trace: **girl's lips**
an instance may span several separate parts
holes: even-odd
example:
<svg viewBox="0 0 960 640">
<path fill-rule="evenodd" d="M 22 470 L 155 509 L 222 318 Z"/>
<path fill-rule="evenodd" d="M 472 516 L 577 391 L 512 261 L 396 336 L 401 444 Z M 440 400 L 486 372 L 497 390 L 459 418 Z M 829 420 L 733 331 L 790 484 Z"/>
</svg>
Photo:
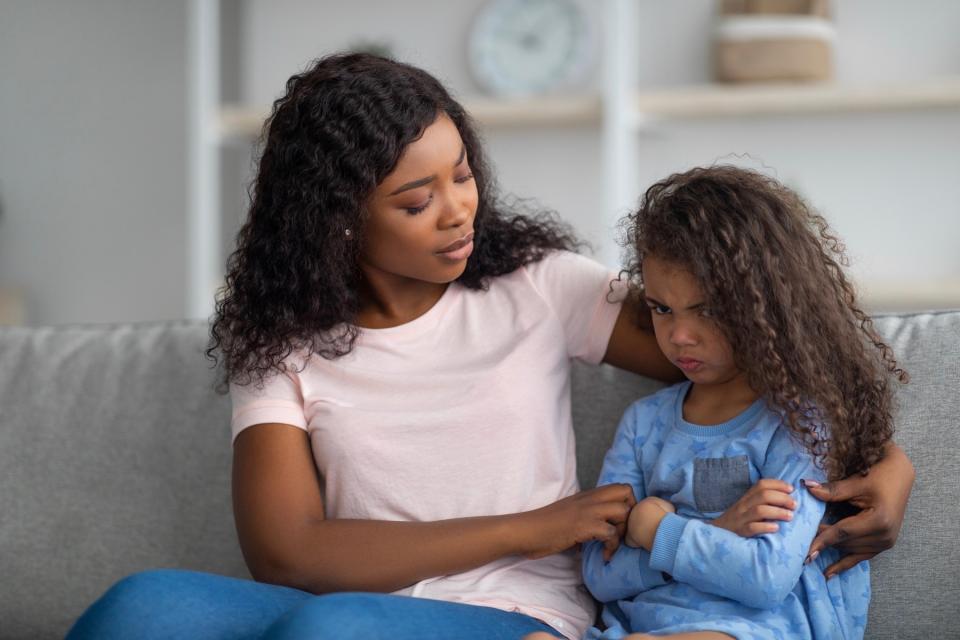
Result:
<svg viewBox="0 0 960 640">
<path fill-rule="evenodd" d="M 679 358 L 674 362 L 683 372 L 693 372 L 697 370 L 702 366 L 703 362 L 701 361 L 689 358 Z"/>
</svg>

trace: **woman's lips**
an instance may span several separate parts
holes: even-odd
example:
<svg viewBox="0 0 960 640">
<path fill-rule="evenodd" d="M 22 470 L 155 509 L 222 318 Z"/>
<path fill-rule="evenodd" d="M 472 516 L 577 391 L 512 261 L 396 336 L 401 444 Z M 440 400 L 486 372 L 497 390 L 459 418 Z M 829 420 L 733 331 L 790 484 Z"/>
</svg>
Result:
<svg viewBox="0 0 960 640">
<path fill-rule="evenodd" d="M 472 253 L 474 232 L 470 233 L 441 250 L 435 254 L 442 258 L 453 261 L 459 261 L 467 258 Z"/>
<path fill-rule="evenodd" d="M 692 358 L 679 358 L 675 360 L 675 364 L 684 372 L 693 372 L 699 369 L 703 364 L 703 362 Z"/>
</svg>

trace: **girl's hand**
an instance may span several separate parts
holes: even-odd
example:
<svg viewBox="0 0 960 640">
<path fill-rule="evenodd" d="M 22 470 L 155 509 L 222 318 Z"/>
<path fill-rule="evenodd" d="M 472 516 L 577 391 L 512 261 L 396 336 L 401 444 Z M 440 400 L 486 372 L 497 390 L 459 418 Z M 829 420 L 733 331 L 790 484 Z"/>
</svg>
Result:
<svg viewBox="0 0 960 640">
<path fill-rule="evenodd" d="M 895 543 L 902 524 L 907 503 L 915 475 L 914 467 L 903 451 L 892 442 L 887 448 L 885 457 L 871 468 L 865 476 L 857 476 L 821 485 L 807 484 L 809 492 L 819 499 L 828 502 L 847 502 L 861 510 L 857 514 L 840 520 L 832 525 L 822 525 L 809 550 L 808 561 L 814 560 L 823 548 L 834 546 L 847 554 L 825 569 L 824 574 L 829 578 L 892 547 Z"/>
<path fill-rule="evenodd" d="M 523 554 L 528 558 L 535 559 L 564 551 L 578 544 L 591 540 L 602 540 L 611 556 L 618 546 L 627 517 L 636 502 L 631 486 L 624 484 L 612 484 L 581 492 L 536 510 L 521 514 L 524 532 Z"/>
<path fill-rule="evenodd" d="M 630 512 L 624 542 L 629 546 L 651 550 L 653 545 L 657 529 L 663 518 L 669 513 L 675 513 L 675 508 L 673 504 L 661 498 L 650 496 L 640 501 Z"/>
<path fill-rule="evenodd" d="M 750 537 L 778 531 L 779 525 L 771 520 L 786 521 L 792 519 L 796 501 L 788 495 L 793 492 L 793 487 L 784 481 L 773 479 L 762 479 L 755 484 L 720 516 L 710 522 L 715 526 L 725 529 L 743 537 Z"/>
</svg>

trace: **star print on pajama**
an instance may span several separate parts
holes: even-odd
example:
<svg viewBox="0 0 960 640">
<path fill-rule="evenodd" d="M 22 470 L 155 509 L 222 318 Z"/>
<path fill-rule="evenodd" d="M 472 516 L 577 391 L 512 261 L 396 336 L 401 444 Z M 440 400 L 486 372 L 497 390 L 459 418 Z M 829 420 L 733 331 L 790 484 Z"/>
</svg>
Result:
<svg viewBox="0 0 960 640">
<path fill-rule="evenodd" d="M 825 480 L 824 475 L 782 422 L 781 416 L 759 400 L 727 423 L 705 427 L 684 421 L 681 407 L 691 384 L 686 381 L 637 402 L 627 409 L 605 461 L 598 484 L 624 483 L 631 485 L 637 500 L 653 495 L 673 503 L 678 511 L 665 517 L 658 528 L 652 552 L 622 545 L 608 563 L 603 560 L 603 544 L 594 541 L 584 546 L 583 570 L 586 587 L 605 605 L 602 616 L 607 630 L 591 629 L 586 636 L 592 640 L 613 640 L 634 632 L 665 634 L 695 631 L 719 631 L 741 640 L 800 639 L 860 640 L 864 635 L 870 596 L 869 568 L 866 561 L 826 582 L 822 571 L 839 557 L 836 551 L 828 548 L 809 566 L 803 563 L 826 506 L 803 489 L 801 479 Z M 780 478 L 793 486 L 797 508 L 791 521 L 781 522 L 779 531 L 747 539 L 709 524 L 762 478 Z"/>
</svg>

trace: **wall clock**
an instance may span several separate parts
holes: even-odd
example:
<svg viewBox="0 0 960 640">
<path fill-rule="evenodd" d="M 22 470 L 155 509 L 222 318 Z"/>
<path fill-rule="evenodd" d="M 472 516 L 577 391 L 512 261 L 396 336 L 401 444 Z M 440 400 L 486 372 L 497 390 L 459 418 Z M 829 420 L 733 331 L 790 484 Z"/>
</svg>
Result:
<svg viewBox="0 0 960 640">
<path fill-rule="evenodd" d="M 581 5 L 572 0 L 493 0 L 481 9 L 471 31 L 468 56 L 470 67 L 478 82 L 485 90 L 497 96 L 514 97 L 552 93 L 572 88 L 583 79 L 594 61 L 597 40 L 593 21 Z"/>
</svg>

